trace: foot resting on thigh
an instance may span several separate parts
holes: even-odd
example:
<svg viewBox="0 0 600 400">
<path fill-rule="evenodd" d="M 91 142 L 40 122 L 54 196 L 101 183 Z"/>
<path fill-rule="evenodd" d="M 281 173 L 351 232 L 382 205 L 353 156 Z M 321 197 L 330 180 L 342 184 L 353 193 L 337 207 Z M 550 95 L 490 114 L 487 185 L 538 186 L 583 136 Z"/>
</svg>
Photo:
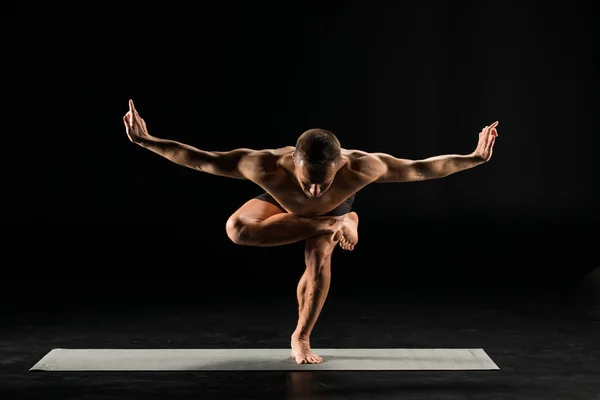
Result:
<svg viewBox="0 0 600 400">
<path fill-rule="evenodd" d="M 342 249 L 352 251 L 358 242 L 358 224 L 359 220 L 358 216 L 356 212 L 351 212 L 342 216 L 338 217 L 339 230 L 335 232 L 332 238 L 335 242 L 339 241 L 340 246 Z"/>
<path fill-rule="evenodd" d="M 322 358 L 311 350 L 310 345 L 308 340 L 304 340 L 292 336 L 291 345 L 292 350 L 291 357 L 294 358 L 297 364 L 318 364 L 323 362 Z"/>
</svg>

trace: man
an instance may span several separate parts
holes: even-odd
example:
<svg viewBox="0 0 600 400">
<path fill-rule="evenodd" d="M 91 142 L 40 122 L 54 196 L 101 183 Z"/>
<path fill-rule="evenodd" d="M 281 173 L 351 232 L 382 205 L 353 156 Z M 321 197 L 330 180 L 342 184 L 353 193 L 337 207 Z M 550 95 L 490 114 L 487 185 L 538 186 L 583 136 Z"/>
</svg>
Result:
<svg viewBox="0 0 600 400">
<path fill-rule="evenodd" d="M 330 283 L 331 255 L 337 243 L 344 250 L 353 250 L 358 241 L 358 216 L 351 209 L 355 194 L 361 189 L 374 182 L 406 182 L 440 178 L 477 166 L 490 160 L 497 133 L 497 121 L 479 132 L 479 141 L 474 152 L 467 155 L 444 155 L 418 160 L 400 159 L 387 154 L 342 149 L 336 135 L 323 129 L 312 129 L 305 132 L 297 139 L 296 145 L 277 149 L 255 150 L 240 148 L 224 152 L 204 151 L 182 143 L 151 136 L 130 99 L 129 110 L 124 117 L 127 135 L 131 141 L 180 165 L 215 175 L 252 181 L 266 192 L 247 202 L 231 215 L 226 224 L 227 235 L 235 244 L 253 246 L 277 246 L 305 240 L 305 257 L 306 269 L 299 282 L 297 291 L 299 314 L 297 326 L 291 337 L 292 356 L 298 364 L 322 362 L 322 358 L 310 350 L 310 336 L 326 298 Z"/>
</svg>

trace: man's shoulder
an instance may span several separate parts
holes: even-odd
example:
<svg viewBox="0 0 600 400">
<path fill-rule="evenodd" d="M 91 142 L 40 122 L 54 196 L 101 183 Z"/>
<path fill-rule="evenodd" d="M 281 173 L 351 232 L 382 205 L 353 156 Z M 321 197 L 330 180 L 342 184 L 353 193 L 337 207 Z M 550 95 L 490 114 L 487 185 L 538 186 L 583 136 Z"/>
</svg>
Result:
<svg viewBox="0 0 600 400">
<path fill-rule="evenodd" d="M 266 175 L 274 173 L 281 169 L 283 160 L 287 157 L 291 157 L 291 153 L 294 151 L 294 147 L 290 146 L 281 148 L 257 150 L 251 153 L 247 161 L 252 164 L 254 172 L 260 175 Z"/>
<path fill-rule="evenodd" d="M 355 173 L 365 175 L 377 175 L 382 167 L 381 159 L 375 154 L 360 150 L 352 150 L 342 149 L 342 156 L 346 158 L 348 161 L 347 165 L 349 170 Z"/>
</svg>

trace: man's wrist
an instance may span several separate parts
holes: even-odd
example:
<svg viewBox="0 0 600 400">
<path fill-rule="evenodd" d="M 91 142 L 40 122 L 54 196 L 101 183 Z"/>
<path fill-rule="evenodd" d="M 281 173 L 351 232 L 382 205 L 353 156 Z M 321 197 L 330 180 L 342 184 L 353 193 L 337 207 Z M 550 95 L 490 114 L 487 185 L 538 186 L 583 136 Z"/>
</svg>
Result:
<svg viewBox="0 0 600 400">
<path fill-rule="evenodd" d="M 152 137 L 148 135 L 144 136 L 143 136 L 136 138 L 137 139 L 133 142 L 143 147 L 145 147 L 151 144 L 155 143 L 155 138 Z"/>
<path fill-rule="evenodd" d="M 472 164 L 472 166 L 477 166 L 481 164 L 485 163 L 485 160 L 479 155 L 475 152 L 474 152 L 470 154 L 463 157 L 468 161 L 468 162 Z"/>
</svg>

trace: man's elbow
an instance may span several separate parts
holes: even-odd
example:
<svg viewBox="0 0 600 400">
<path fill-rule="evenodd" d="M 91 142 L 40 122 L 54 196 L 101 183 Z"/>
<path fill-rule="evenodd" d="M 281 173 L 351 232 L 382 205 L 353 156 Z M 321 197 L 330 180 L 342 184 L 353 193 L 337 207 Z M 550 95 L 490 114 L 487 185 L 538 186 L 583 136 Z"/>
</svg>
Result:
<svg viewBox="0 0 600 400">
<path fill-rule="evenodd" d="M 432 166 L 432 165 L 424 161 L 416 160 L 418 161 L 413 161 L 410 170 L 410 179 L 408 180 L 415 181 L 421 181 L 433 179 L 436 179 L 440 177 L 436 170 Z"/>
<path fill-rule="evenodd" d="M 425 169 L 414 174 L 418 177 L 415 180 L 423 181 L 428 180 L 432 180 L 444 178 L 450 175 L 449 173 L 445 173 L 445 172 L 433 169 Z"/>
</svg>

